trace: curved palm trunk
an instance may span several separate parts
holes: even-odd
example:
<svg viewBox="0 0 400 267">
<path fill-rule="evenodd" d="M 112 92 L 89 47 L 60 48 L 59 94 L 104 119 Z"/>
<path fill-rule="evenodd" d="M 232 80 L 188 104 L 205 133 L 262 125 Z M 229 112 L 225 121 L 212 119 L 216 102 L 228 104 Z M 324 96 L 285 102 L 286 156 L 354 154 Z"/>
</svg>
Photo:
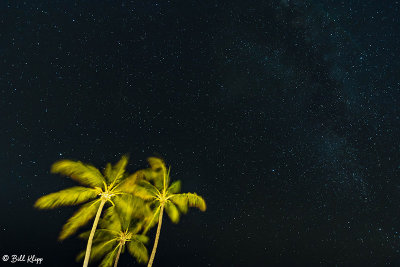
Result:
<svg viewBox="0 0 400 267">
<path fill-rule="evenodd" d="M 124 244 L 120 243 L 119 250 L 118 251 L 114 265 L 114 267 L 118 267 L 117 266 L 119 259 L 120 255 L 123 245 Z"/>
<path fill-rule="evenodd" d="M 104 205 L 106 201 L 105 199 L 102 199 L 96 215 L 91 231 L 88 241 L 87 246 L 84 262 L 83 267 L 87 267 L 89 262 L 89 258 L 90 256 L 93 238 L 96 230 L 101 213 Z"/>
<path fill-rule="evenodd" d="M 153 248 L 147 267 L 151 267 L 153 263 L 157 247 L 160 234 L 161 227 L 162 223 L 163 212 L 164 208 L 164 204 L 161 205 L 161 206 L 157 231 Z"/>
</svg>

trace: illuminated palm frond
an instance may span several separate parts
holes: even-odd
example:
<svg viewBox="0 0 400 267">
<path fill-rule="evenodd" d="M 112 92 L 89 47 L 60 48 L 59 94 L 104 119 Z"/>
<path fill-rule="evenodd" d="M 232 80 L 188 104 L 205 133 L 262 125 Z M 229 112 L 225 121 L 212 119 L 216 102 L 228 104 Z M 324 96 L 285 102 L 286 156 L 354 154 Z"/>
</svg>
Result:
<svg viewBox="0 0 400 267">
<path fill-rule="evenodd" d="M 127 247 L 130 254 L 135 257 L 135 258 L 138 262 L 139 263 L 147 263 L 149 257 L 147 249 L 145 245 L 143 244 L 147 244 L 149 240 L 147 236 L 141 235 L 133 235 L 130 242 L 127 243 Z"/>
<path fill-rule="evenodd" d="M 128 155 L 123 155 L 120 160 L 113 166 L 111 164 L 107 164 L 107 165 L 104 171 L 104 174 L 108 183 L 113 185 L 118 184 L 120 180 L 124 177 L 125 171 L 128 161 Z"/>
<path fill-rule="evenodd" d="M 116 231 L 109 229 L 97 229 L 94 235 L 94 239 L 93 242 L 94 244 L 102 242 L 109 239 L 110 233 L 118 233 L 118 231 Z M 89 238 L 90 232 L 91 231 L 86 231 L 78 235 L 79 238 L 83 240 L 87 240 Z"/>
<path fill-rule="evenodd" d="M 106 229 L 111 230 L 116 232 L 120 232 L 122 229 L 121 221 L 120 220 L 119 216 L 116 211 L 116 206 L 111 206 L 106 209 L 103 214 L 103 218 L 99 221 L 99 227 L 102 229 Z"/>
<path fill-rule="evenodd" d="M 169 182 L 169 176 L 167 175 L 166 168 L 164 161 L 162 159 L 154 157 L 149 157 L 147 160 L 150 166 L 150 168 L 142 170 L 143 173 L 146 180 L 151 181 L 152 181 L 155 186 L 159 189 L 163 189 L 164 185 L 164 181 L 167 186 Z"/>
<path fill-rule="evenodd" d="M 51 209 L 63 206 L 70 206 L 84 203 L 94 198 L 99 194 L 99 190 L 94 189 L 85 187 L 77 186 L 78 187 L 73 187 L 49 194 L 42 197 L 37 200 L 34 205 L 35 208 L 44 209 Z"/>
<path fill-rule="evenodd" d="M 133 219 L 141 219 L 149 215 L 151 212 L 149 205 L 142 199 L 138 197 L 131 194 L 125 194 L 115 198 L 115 208 L 120 217 L 121 222 L 124 229 L 129 227 L 129 222 Z"/>
<path fill-rule="evenodd" d="M 169 193 L 174 194 L 179 193 L 181 189 L 181 181 L 179 180 L 174 182 L 167 188 L 169 189 L 167 189 Z"/>
<path fill-rule="evenodd" d="M 173 223 L 178 223 L 180 218 L 180 213 L 178 209 L 175 205 L 175 204 L 169 201 L 165 203 L 165 210 L 170 219 Z"/>
<path fill-rule="evenodd" d="M 165 169 L 165 165 L 164 161 L 160 158 L 154 157 L 149 157 L 147 160 L 149 164 L 151 169 L 154 171 L 161 171 Z"/>
<path fill-rule="evenodd" d="M 177 206 L 181 213 L 186 214 L 188 211 L 188 201 L 186 197 L 185 197 L 181 194 L 175 194 L 171 196 L 169 200 Z"/>
<path fill-rule="evenodd" d="M 135 188 L 132 193 L 136 196 L 144 200 L 152 200 L 158 195 L 160 191 L 153 185 L 149 182 L 145 180 L 138 182 L 137 186 Z"/>
<path fill-rule="evenodd" d="M 142 170 L 143 175 L 146 181 L 151 181 L 154 185 L 157 188 L 161 190 L 163 187 L 164 186 L 163 181 L 163 172 L 161 171 L 155 171 L 149 168 L 150 169 L 146 169 Z"/>
<path fill-rule="evenodd" d="M 147 217 L 143 219 L 143 225 L 144 227 L 143 234 L 147 234 L 148 231 L 156 225 L 157 225 L 159 219 L 160 213 L 160 206 L 157 206 L 152 212 L 152 214 Z"/>
<path fill-rule="evenodd" d="M 106 253 L 112 250 L 117 243 L 117 240 L 114 240 L 110 241 L 110 236 L 109 232 L 103 231 L 99 231 L 102 229 L 98 229 L 95 234 L 95 235 L 91 252 L 90 259 L 91 262 L 96 262 L 102 259 Z M 86 250 L 83 250 L 77 255 L 76 260 L 78 262 L 82 261 L 84 258 Z M 78 237 L 85 239 L 89 238 L 90 231 L 89 231 L 82 234 Z"/>
<path fill-rule="evenodd" d="M 138 182 L 144 179 L 144 174 L 142 170 L 140 170 L 128 176 L 122 181 L 117 185 L 117 189 L 124 192 L 131 193 L 133 192 L 137 183 Z"/>
<path fill-rule="evenodd" d="M 81 227 L 85 225 L 92 219 L 93 219 L 97 212 L 100 204 L 101 203 L 97 200 L 84 204 L 76 213 L 75 211 L 74 215 L 70 218 L 69 218 L 67 222 L 63 227 L 61 232 L 59 236 L 59 240 L 63 240 L 68 237 L 72 235 Z"/>
<path fill-rule="evenodd" d="M 206 204 L 203 198 L 195 193 L 183 193 L 181 194 L 173 194 L 170 198 L 170 200 L 178 206 L 182 211 L 182 212 L 187 211 L 187 207 L 185 209 L 185 206 L 193 207 L 199 208 L 202 212 L 206 210 Z"/>
<path fill-rule="evenodd" d="M 93 187 L 102 187 L 105 181 L 103 176 L 98 169 L 91 165 L 82 163 L 83 162 L 78 161 L 64 160 L 60 160 L 52 165 L 51 170 L 52 173 L 58 173 L 69 177 L 83 185 Z"/>
<path fill-rule="evenodd" d="M 111 252 L 107 253 L 103 260 L 101 262 L 99 266 L 100 267 L 112 267 L 114 264 L 115 258 L 116 258 L 119 247 L 122 245 L 118 243 L 115 247 Z"/>
</svg>

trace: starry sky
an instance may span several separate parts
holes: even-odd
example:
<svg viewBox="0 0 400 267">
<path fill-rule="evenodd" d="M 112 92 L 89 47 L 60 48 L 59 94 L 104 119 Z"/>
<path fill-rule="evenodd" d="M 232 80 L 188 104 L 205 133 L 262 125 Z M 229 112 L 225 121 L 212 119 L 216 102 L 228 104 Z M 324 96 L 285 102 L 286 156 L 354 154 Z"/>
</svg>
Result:
<svg viewBox="0 0 400 267">
<path fill-rule="evenodd" d="M 86 243 L 73 238 L 58 243 L 57 237 L 62 226 L 77 208 L 69 207 L 46 211 L 35 210 L 32 205 L 40 196 L 76 185 L 71 179 L 49 173 L 51 164 L 60 159 L 80 160 L 103 168 L 107 162 L 116 162 L 125 152 L 130 154 L 129 172 L 147 167 L 146 157 L 161 155 L 171 167 L 171 179 L 182 180 L 182 192 L 196 192 L 207 201 L 207 212 L 191 209 L 177 225 L 164 220 L 154 266 L 376 266 L 400 264 L 400 36 L 399 1 L 272 0 L 268 1 L 207 0 L 197 1 L 97 1 L 35 0 L 31 1 L 1 1 L 0 6 L 0 144 L 1 188 L 0 255 L 27 254 L 42 257 L 44 266 L 80 266 L 73 260 Z M 124 253 L 118 266 L 137 266 L 133 258 Z"/>
</svg>

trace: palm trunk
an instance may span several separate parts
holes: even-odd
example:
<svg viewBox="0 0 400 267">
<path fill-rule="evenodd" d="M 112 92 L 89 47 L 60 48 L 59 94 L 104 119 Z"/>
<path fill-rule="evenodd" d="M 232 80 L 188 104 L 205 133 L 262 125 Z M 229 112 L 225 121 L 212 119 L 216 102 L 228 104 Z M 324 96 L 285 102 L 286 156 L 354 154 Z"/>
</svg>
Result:
<svg viewBox="0 0 400 267">
<path fill-rule="evenodd" d="M 118 267 L 117 266 L 119 259 L 120 255 L 123 245 L 121 242 L 120 245 L 116 258 L 114 265 L 114 267 Z"/>
<path fill-rule="evenodd" d="M 96 215 L 91 231 L 88 241 L 87 246 L 84 262 L 83 267 L 87 267 L 88 266 L 91 250 L 93 238 L 97 227 L 98 223 L 103 207 L 106 202 L 106 200 L 104 199 L 102 199 Z"/>
<path fill-rule="evenodd" d="M 153 248 L 147 267 L 151 267 L 153 263 L 157 247 L 160 234 L 161 227 L 162 223 L 163 212 L 164 208 L 164 204 L 161 205 L 161 206 L 157 231 Z"/>
</svg>

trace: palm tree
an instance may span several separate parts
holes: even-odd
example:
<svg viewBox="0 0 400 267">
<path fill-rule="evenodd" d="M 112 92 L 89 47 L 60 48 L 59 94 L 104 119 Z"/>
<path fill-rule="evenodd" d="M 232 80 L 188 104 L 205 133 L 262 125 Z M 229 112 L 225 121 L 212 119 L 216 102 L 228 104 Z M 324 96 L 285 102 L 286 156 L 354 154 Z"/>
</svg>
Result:
<svg viewBox="0 0 400 267">
<path fill-rule="evenodd" d="M 125 155 L 113 166 L 108 162 L 102 176 L 98 169 L 91 165 L 83 163 L 79 161 L 61 160 L 53 164 L 51 168 L 51 173 L 58 173 L 70 177 L 82 185 L 73 187 L 43 196 L 37 200 L 34 206 L 40 209 L 51 209 L 63 206 L 67 206 L 83 204 L 79 210 L 70 218 L 64 226 L 59 236 L 59 240 L 63 240 L 76 232 L 81 227 L 85 225 L 94 217 L 95 218 L 88 240 L 84 262 L 83 266 L 87 267 L 88 263 L 94 234 L 103 208 L 106 202 L 110 202 L 114 206 L 113 198 L 118 195 L 125 194 L 118 188 L 121 183 L 122 179 L 126 177 L 125 168 L 129 158 Z"/>
<path fill-rule="evenodd" d="M 158 218 L 158 225 L 154 244 L 148 265 L 148 267 L 152 266 L 154 259 L 159 239 L 161 228 L 164 209 L 173 223 L 178 223 L 180 217 L 180 213 L 185 213 L 188 211 L 188 207 L 197 207 L 202 211 L 206 211 L 206 204 L 203 198 L 194 193 L 179 193 L 181 188 L 181 181 L 175 181 L 170 186 L 170 169 L 167 170 L 164 162 L 158 158 L 150 157 L 148 160 L 150 167 L 150 169 L 143 170 L 144 176 L 147 180 L 141 180 L 137 182 L 137 186 L 133 187 L 132 188 L 131 192 L 138 197 L 151 202 L 152 206 L 154 207 L 152 216 L 147 218 L 147 225 L 144 230 L 144 235 L 155 224 Z M 149 182 L 151 180 L 153 184 Z"/>
<path fill-rule="evenodd" d="M 146 263 L 148 260 L 148 251 L 144 244 L 148 242 L 148 236 L 138 234 L 143 225 L 140 219 L 151 210 L 146 209 L 147 206 L 142 202 L 143 205 L 139 205 L 132 195 L 125 195 L 117 200 L 116 201 L 116 206 L 112 206 L 107 209 L 99 223 L 100 229 L 97 230 L 93 241 L 93 248 L 90 257 L 91 261 L 96 261 L 102 259 L 99 267 L 110 267 L 113 265 L 117 267 L 120 255 L 125 249 L 126 246 L 130 254 L 135 257 L 139 263 Z M 85 253 L 83 250 L 77 257 L 77 261 L 82 260 Z M 85 232 L 79 236 L 85 239 L 89 236 L 89 232 Z M 132 222 L 136 222 L 134 227 L 131 227 Z"/>
</svg>

